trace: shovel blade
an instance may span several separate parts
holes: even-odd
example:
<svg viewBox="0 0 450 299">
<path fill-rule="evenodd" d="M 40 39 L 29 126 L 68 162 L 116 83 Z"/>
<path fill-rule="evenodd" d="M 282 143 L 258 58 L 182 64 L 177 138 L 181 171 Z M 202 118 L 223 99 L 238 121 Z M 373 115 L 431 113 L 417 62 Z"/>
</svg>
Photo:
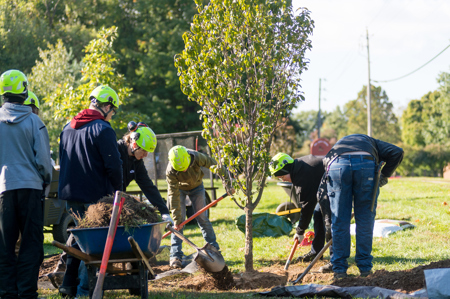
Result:
<svg viewBox="0 0 450 299">
<path fill-rule="evenodd" d="M 218 249 L 211 245 L 212 244 L 207 243 L 204 247 L 198 249 L 197 255 L 194 259 L 198 264 L 208 272 L 219 272 L 223 270 L 225 266 L 225 261 L 222 255 Z"/>
</svg>

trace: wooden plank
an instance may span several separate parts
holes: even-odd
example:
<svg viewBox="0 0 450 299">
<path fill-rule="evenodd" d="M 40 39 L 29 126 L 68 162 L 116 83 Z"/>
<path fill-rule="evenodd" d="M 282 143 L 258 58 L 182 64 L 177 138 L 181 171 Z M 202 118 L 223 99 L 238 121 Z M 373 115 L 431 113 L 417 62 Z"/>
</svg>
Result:
<svg viewBox="0 0 450 299">
<path fill-rule="evenodd" d="M 53 242 L 52 240 L 52 245 L 63 250 L 67 253 L 85 262 L 86 263 L 91 262 L 96 260 L 95 258 L 75 248 L 67 246 L 54 240 Z"/>
<path fill-rule="evenodd" d="M 149 270 L 153 276 L 152 280 L 156 276 L 154 272 L 149 263 L 147 258 L 136 241 L 135 241 L 133 237 L 129 236 L 131 237 L 128 237 L 128 240 L 131 246 L 133 252 L 138 258 L 140 257 Z"/>
</svg>

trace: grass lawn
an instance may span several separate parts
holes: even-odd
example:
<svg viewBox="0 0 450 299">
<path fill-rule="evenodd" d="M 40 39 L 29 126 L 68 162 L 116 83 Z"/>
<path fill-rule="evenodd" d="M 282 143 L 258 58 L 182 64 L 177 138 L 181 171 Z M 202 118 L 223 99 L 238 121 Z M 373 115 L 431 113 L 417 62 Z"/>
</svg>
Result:
<svg viewBox="0 0 450 299">
<path fill-rule="evenodd" d="M 450 225 L 450 181 L 437 178 L 424 178 L 407 178 L 391 179 L 388 185 L 382 188 L 378 203 L 376 219 L 389 219 L 404 220 L 413 223 L 417 228 L 398 232 L 387 238 L 375 238 L 373 244 L 374 270 L 384 269 L 388 271 L 403 270 L 413 268 L 419 265 L 450 258 L 450 237 L 447 230 Z M 244 272 L 244 234 L 238 230 L 235 224 L 235 219 L 243 213 L 232 200 L 225 198 L 215 207 L 210 210 L 210 218 L 212 222 L 224 257 L 229 268 L 234 272 Z M 254 238 L 254 265 L 256 269 L 278 263 L 285 263 L 290 251 L 295 230 L 290 235 L 277 238 Z M 276 185 L 277 181 L 270 181 L 264 191 L 263 198 L 255 212 L 268 212 L 273 213 L 278 205 L 285 201 L 289 201 L 289 197 L 282 188 Z M 170 290 L 166 293 L 154 294 L 149 298 L 211 298 L 211 293 L 176 292 Z M 185 228 L 184 233 L 192 242 L 202 247 L 205 243 L 197 226 L 190 225 Z M 359 273 L 354 261 L 355 240 L 353 236 L 351 257 L 349 261 L 350 267 L 347 273 L 352 274 Z M 248 298 L 250 294 L 230 293 L 214 293 L 214 297 L 223 298 Z M 56 251 L 50 244 L 52 235 L 46 234 L 45 255 Z M 183 249 L 186 255 L 194 253 L 194 249 L 184 244 Z M 130 296 L 125 292 L 117 292 L 117 298 L 138 298 Z M 296 251 L 296 256 L 306 253 L 310 247 L 304 247 Z M 219 181 L 215 185 L 221 188 L 216 192 L 219 197 L 224 191 Z M 169 238 L 163 239 L 161 245 L 170 245 Z M 55 292 L 44 291 L 42 295 L 54 295 Z M 162 190 L 164 181 L 158 181 Z M 138 190 L 135 185 L 129 190 Z M 205 184 L 209 185 L 209 179 Z"/>
</svg>

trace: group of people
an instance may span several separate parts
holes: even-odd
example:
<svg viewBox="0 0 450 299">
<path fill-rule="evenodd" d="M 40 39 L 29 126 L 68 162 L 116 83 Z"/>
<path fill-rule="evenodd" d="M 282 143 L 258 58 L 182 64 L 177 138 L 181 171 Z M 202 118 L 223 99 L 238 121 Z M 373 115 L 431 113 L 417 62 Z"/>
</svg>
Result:
<svg viewBox="0 0 450 299">
<path fill-rule="evenodd" d="M 59 198 L 66 201 L 66 210 L 82 218 L 89 206 L 119 190 L 124 191 L 134 179 L 152 205 L 158 209 L 163 220 L 172 223 L 177 230 L 182 230 L 182 223 L 186 216 L 186 195 L 191 200 L 194 212 L 205 206 L 205 189 L 202 182 L 203 174 L 201 168 L 217 164 L 215 160 L 204 154 L 178 145 L 169 150 L 169 161 L 166 172 L 168 187 L 167 204 L 150 178 L 142 159 L 155 150 L 157 143 L 156 134 L 143 122 L 129 122 L 128 127 L 129 132 L 117 141 L 115 132 L 109 122 L 120 105 L 120 99 L 113 89 L 105 85 L 99 85 L 89 95 L 90 106 L 76 115 L 63 129 L 60 135 L 59 156 L 60 169 L 58 193 Z M 0 109 L 0 133 L 4 142 L 0 142 L 0 298 L 37 298 L 37 283 L 40 266 L 43 260 L 43 219 L 44 191 L 51 181 L 52 167 L 47 127 L 39 118 L 39 100 L 28 88 L 28 80 L 20 70 L 10 70 L 0 75 L 0 93 L 4 103 Z M 59 288 L 60 295 L 69 298 L 89 295 L 87 270 L 83 262 L 68 254 L 64 254 L 61 259 L 66 266 L 62 284 Z M 196 218 L 198 224 L 206 241 L 219 249 L 213 227 L 204 212 Z M 172 234 L 171 260 L 170 265 L 175 268 L 182 268 L 182 240 Z M 14 250 L 20 233 L 22 241 L 17 257 Z M 78 244 L 70 237 L 68 244 L 76 248 Z"/>
<path fill-rule="evenodd" d="M 350 225 L 353 214 L 355 218 L 356 230 L 356 248 L 355 261 L 362 277 L 368 276 L 371 272 L 373 266 L 372 245 L 374 223 L 376 212 L 376 203 L 379 193 L 379 188 L 387 184 L 388 180 L 403 159 L 403 150 L 395 145 L 361 134 L 355 134 L 341 138 L 323 158 L 310 155 L 295 159 L 284 153 L 279 153 L 272 158 L 269 168 L 272 175 L 283 181 L 291 182 L 299 204 L 301 208 L 299 223 L 294 238 L 301 242 L 312 217 L 314 217 L 314 229 L 315 237 L 312 243 L 311 251 L 297 259 L 305 262 L 312 261 L 323 248 L 325 241 L 333 240 L 330 250 L 330 262 L 321 267 L 319 271 L 324 273 L 333 272 L 336 280 L 347 276 L 348 262 L 351 246 Z M 384 165 L 380 173 L 380 164 Z"/>
<path fill-rule="evenodd" d="M 163 220 L 170 222 L 181 232 L 186 215 L 186 196 L 191 200 L 194 211 L 198 211 L 205 206 L 205 191 L 201 167 L 208 168 L 217 163 L 214 159 L 202 153 L 178 145 L 170 149 L 166 177 L 168 185 L 167 204 L 163 199 L 158 189 L 149 177 L 142 159 L 155 150 L 157 142 L 154 132 L 144 123 L 129 122 L 128 127 L 129 132 L 117 141 L 115 132 L 109 122 L 120 105 L 119 97 L 113 89 L 105 85 L 99 85 L 89 95 L 90 106 L 76 115 L 63 129 L 60 135 L 59 157 L 60 169 L 58 194 L 60 199 L 66 200 L 67 210 L 82 217 L 90 206 L 105 196 L 112 195 L 117 190 L 125 190 L 134 179 L 148 200 L 160 211 Z M 404 151 L 397 146 L 360 134 L 345 137 L 338 141 L 324 158 L 310 155 L 295 159 L 284 153 L 279 153 L 273 157 L 269 167 L 272 176 L 291 183 L 301 209 L 299 222 L 294 238 L 301 242 L 313 216 L 315 236 L 310 252 L 298 259 L 302 261 L 311 261 L 323 247 L 325 242 L 333 239 L 330 262 L 320 268 L 320 272 L 334 272 L 335 278 L 345 277 L 348 268 L 347 259 L 350 255 L 350 224 L 353 209 L 356 226 L 356 263 L 362 276 L 370 275 L 372 267 L 372 238 L 376 209 L 371 209 L 373 198 L 378 196 L 380 187 L 385 184 L 402 160 Z M 17 70 L 10 70 L 0 75 L 0 93 L 4 103 L 0 109 L 0 163 L 0 298 L 37 298 L 37 283 L 40 266 L 43 260 L 43 207 L 46 187 L 51 183 L 52 165 L 47 127 L 39 117 L 39 101 L 35 94 L 28 90 L 28 81 L 25 75 Z M 61 295 L 72 298 L 78 295 L 89 295 L 87 272 L 83 263 L 67 254 L 64 258 L 66 267 L 63 282 L 59 289 Z M 196 218 L 197 222 L 206 241 L 219 249 L 214 230 L 207 216 L 204 212 Z M 170 267 L 182 268 L 182 240 L 172 234 L 170 257 Z M 376 180 L 378 165 L 383 161 L 387 164 L 381 171 L 380 185 Z M 22 241 L 17 256 L 14 250 L 20 234 Z M 70 245 L 77 248 L 76 241 Z"/>
</svg>

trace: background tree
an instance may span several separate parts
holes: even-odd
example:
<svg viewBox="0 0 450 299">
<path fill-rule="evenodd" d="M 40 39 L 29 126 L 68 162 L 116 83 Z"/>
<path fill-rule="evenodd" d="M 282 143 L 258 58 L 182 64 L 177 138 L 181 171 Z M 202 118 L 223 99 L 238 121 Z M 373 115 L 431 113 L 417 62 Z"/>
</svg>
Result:
<svg viewBox="0 0 450 299">
<path fill-rule="evenodd" d="M 268 171 L 268 164 L 271 158 L 270 150 L 274 135 L 283 117 L 299 101 L 304 99 L 299 89 L 300 75 L 306 69 L 307 61 L 303 55 L 312 46 L 309 37 L 312 33 L 313 23 L 306 9 L 301 10 L 298 15 L 294 15 L 290 1 L 211 0 L 205 7 L 197 0 L 198 13 L 194 18 L 190 31 L 183 35 L 185 50 L 174 58 L 179 73 L 182 91 L 202 107 L 203 133 L 218 163 L 218 168 L 228 167 L 230 177 L 234 179 L 233 186 L 238 191 L 234 198 L 235 202 L 246 214 L 245 271 L 253 271 L 253 252 L 252 213 L 260 201 Z M 244 174 L 243 179 L 239 179 L 240 171 Z"/>
<path fill-rule="evenodd" d="M 393 106 L 385 92 L 381 87 L 371 86 L 371 108 L 373 137 L 391 143 L 396 143 L 401 140 L 401 136 L 397 118 L 393 112 Z M 366 88 L 365 85 L 358 94 L 357 99 L 346 103 L 344 107 L 344 113 L 347 119 L 346 129 L 343 136 L 353 134 L 367 134 L 367 111 Z"/>
<path fill-rule="evenodd" d="M 55 118 L 57 111 L 57 106 L 53 101 L 52 95 L 56 92 L 57 88 L 65 85 L 69 86 L 76 87 L 78 82 L 77 77 L 81 77 L 81 67 L 73 57 L 72 52 L 67 51 L 60 39 L 56 45 L 49 44 L 46 50 L 39 49 L 39 59 L 33 68 L 31 74 L 27 76 L 30 83 L 30 88 L 38 97 L 40 101 L 40 117 L 48 128 L 50 140 L 50 146 L 55 153 L 58 152 L 58 138 L 61 131 L 67 120 L 64 118 Z"/>
</svg>

